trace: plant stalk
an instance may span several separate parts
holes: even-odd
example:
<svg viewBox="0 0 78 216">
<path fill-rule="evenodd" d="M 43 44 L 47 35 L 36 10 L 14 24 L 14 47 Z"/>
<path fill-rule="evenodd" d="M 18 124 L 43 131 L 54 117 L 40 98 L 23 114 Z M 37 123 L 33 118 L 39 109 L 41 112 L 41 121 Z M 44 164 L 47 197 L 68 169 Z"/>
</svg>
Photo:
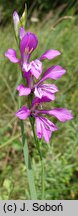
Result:
<svg viewBox="0 0 78 216">
<path fill-rule="evenodd" d="M 25 132 L 24 131 L 24 123 L 21 119 L 21 134 L 22 136 L 23 150 L 25 163 L 27 171 L 28 180 L 30 193 L 31 197 L 31 200 L 37 200 L 36 190 L 34 180 L 33 172 L 31 164 L 31 159 L 29 154 L 27 141 Z M 19 96 L 18 105 L 19 103 L 19 109 L 21 105 L 21 100 Z M 22 76 L 20 73 L 20 79 L 21 81 L 21 76 Z"/>
<path fill-rule="evenodd" d="M 36 144 L 37 150 L 39 154 L 41 163 L 41 198 L 43 201 L 44 197 L 45 186 L 44 183 L 44 165 L 42 153 L 40 149 L 39 142 L 39 141 L 36 136 L 35 134 L 34 125 L 33 119 L 30 118 L 30 122 L 32 127 L 34 138 Z"/>
<path fill-rule="evenodd" d="M 35 186 L 33 172 L 31 164 L 31 159 L 29 155 L 27 141 L 24 131 L 24 123 L 25 122 L 21 121 L 21 130 L 22 136 L 23 150 L 24 154 L 25 164 L 27 169 L 27 173 L 29 186 L 31 198 L 31 200 L 37 200 L 37 198 Z"/>
</svg>

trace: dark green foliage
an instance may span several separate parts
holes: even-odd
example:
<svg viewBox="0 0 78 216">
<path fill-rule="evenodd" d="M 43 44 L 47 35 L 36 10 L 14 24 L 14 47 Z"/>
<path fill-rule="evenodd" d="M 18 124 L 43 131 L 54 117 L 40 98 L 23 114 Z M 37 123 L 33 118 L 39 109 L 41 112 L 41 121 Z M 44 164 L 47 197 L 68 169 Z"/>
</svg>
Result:
<svg viewBox="0 0 78 216">
<path fill-rule="evenodd" d="M 51 0 L 22 0 L 23 1 L 19 0 L 7 0 L 9 1 L 4 0 L 0 0 L 0 24 L 3 25 L 4 25 L 11 21 L 12 15 L 15 9 L 16 10 L 17 10 L 20 16 L 21 16 L 22 12 L 23 13 L 25 5 L 26 3 L 28 10 L 28 18 L 30 18 L 33 12 L 36 10 L 37 12 L 38 17 L 41 19 L 43 18 L 44 14 L 54 9 L 55 11 L 56 13 L 57 11 L 58 6 L 60 8 L 60 12 L 59 16 L 60 15 L 66 14 L 68 10 L 71 10 L 74 5 L 75 9 L 75 13 L 77 8 L 78 2 L 74 0 L 63 0 L 65 1 L 59 0 L 55 0 L 57 1 Z"/>
<path fill-rule="evenodd" d="M 0 0 L 0 24 L 3 25 L 8 24 L 6 23 L 11 22 L 12 18 L 12 15 L 15 10 L 19 12 L 19 14 L 22 14 L 24 9 L 25 1 L 26 0 L 22 0 L 22 4 L 21 5 L 21 0 L 7 0 L 9 1 L 4 0 Z"/>
</svg>

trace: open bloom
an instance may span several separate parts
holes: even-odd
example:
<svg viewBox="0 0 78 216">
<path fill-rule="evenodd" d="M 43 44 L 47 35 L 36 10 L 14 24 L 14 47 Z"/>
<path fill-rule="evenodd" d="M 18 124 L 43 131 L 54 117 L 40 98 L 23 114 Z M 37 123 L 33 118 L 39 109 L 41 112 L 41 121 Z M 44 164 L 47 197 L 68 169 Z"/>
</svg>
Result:
<svg viewBox="0 0 78 216">
<path fill-rule="evenodd" d="M 49 59 L 50 60 L 56 57 L 61 54 L 58 50 L 49 50 L 42 54 L 40 58 L 36 59 L 33 61 L 29 62 L 30 58 L 30 57 L 32 53 L 36 48 L 38 44 L 38 39 L 36 35 L 34 33 L 30 32 L 25 32 L 24 28 L 22 26 L 20 29 L 20 59 L 18 59 L 17 55 L 15 50 L 11 48 L 9 49 L 5 52 L 5 56 L 12 62 L 15 63 L 19 63 L 23 72 L 24 72 L 24 75 L 28 81 L 28 75 L 30 76 L 31 74 L 37 78 L 35 79 L 38 79 L 42 72 L 42 63 L 41 61 L 45 59 Z M 19 18 L 17 12 L 14 12 L 13 16 L 14 24 L 16 29 L 19 21 Z"/>
<path fill-rule="evenodd" d="M 45 97 L 41 99 L 37 98 L 34 99 L 36 100 L 33 100 L 31 108 L 29 109 L 25 106 L 24 106 L 17 111 L 16 114 L 17 117 L 22 120 L 25 120 L 27 117 L 32 116 L 35 118 L 36 124 L 36 132 L 37 136 L 39 139 L 44 138 L 44 141 L 45 139 L 46 143 L 49 143 L 49 141 L 51 137 L 53 131 L 57 131 L 58 130 L 57 126 L 45 117 L 44 118 L 44 114 L 46 114 L 56 117 L 59 121 L 64 122 L 69 120 L 73 118 L 73 117 L 70 111 L 65 108 L 55 108 L 51 110 L 40 110 L 38 109 L 38 105 L 43 102 L 47 102 L 47 98 Z"/>
<path fill-rule="evenodd" d="M 56 80 L 58 79 L 66 72 L 65 69 L 58 65 L 57 66 L 53 66 L 46 70 L 44 74 L 40 80 L 34 85 L 30 88 L 28 88 L 25 86 L 21 84 L 17 87 L 17 89 L 19 92 L 19 96 L 26 95 L 30 94 L 31 91 L 34 92 L 35 96 L 39 98 L 46 97 L 51 100 L 54 100 L 55 98 L 55 93 L 58 92 L 58 89 L 56 85 L 54 84 L 46 84 L 44 83 L 43 85 L 43 81 L 47 80 L 48 79 L 52 79 Z"/>
<path fill-rule="evenodd" d="M 41 60 L 46 59 L 46 58 L 50 60 L 51 59 L 55 58 L 56 56 L 60 55 L 60 52 L 56 50 L 49 50 L 44 53 L 40 58 L 30 62 L 29 64 L 29 60 L 32 52 L 36 49 L 38 43 L 38 39 L 37 39 L 36 35 L 30 32 L 27 32 L 20 41 L 20 53 L 21 57 L 19 60 L 17 57 L 16 52 L 15 50 L 11 48 L 9 49 L 5 52 L 5 56 L 12 62 L 14 63 L 18 63 L 20 64 L 23 71 L 24 71 L 24 75 L 25 74 L 29 72 L 38 79 L 42 72 L 42 64 Z"/>
<path fill-rule="evenodd" d="M 55 95 L 54 95 L 57 91 L 58 93 L 58 89 L 56 85 L 52 84 L 45 84 L 45 83 L 43 84 L 44 81 L 48 79 L 58 80 L 56 79 L 58 79 L 66 72 L 65 69 L 58 65 L 57 66 L 53 66 L 47 69 L 40 80 L 35 84 L 34 88 L 34 92 L 35 96 L 41 98 L 45 96 L 50 99 L 53 100 L 55 99 Z"/>
</svg>

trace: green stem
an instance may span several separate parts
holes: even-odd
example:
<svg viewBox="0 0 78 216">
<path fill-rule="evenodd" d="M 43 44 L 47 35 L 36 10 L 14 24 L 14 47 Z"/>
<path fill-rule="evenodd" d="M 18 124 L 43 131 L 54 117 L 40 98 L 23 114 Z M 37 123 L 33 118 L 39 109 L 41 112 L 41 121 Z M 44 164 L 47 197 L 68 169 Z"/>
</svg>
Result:
<svg viewBox="0 0 78 216">
<path fill-rule="evenodd" d="M 27 172 L 29 187 L 32 201 L 33 200 L 37 200 L 36 189 L 35 190 L 34 178 L 31 164 L 31 160 L 29 155 L 27 142 L 26 137 L 24 131 L 24 123 L 25 122 L 21 121 L 21 129 L 22 137 L 23 149 L 25 162 L 27 170 Z"/>
<path fill-rule="evenodd" d="M 42 184 L 42 200 L 44 200 L 44 193 L 45 189 L 44 180 L 44 164 L 42 160 L 42 180 L 41 178 Z"/>
<path fill-rule="evenodd" d="M 22 136 L 23 150 L 24 155 L 25 163 L 27 170 L 27 174 L 28 178 L 29 188 L 31 196 L 32 201 L 33 200 L 37 200 L 37 198 L 35 186 L 33 172 L 31 164 L 31 159 L 29 155 L 28 148 L 28 146 L 26 136 L 24 132 L 24 123 L 25 122 L 21 121 L 21 132 Z M 21 103 L 21 99 L 19 96 L 18 103 L 20 109 Z M 21 80 L 22 74 L 21 76 L 21 72 L 20 75 L 19 80 Z"/>
<path fill-rule="evenodd" d="M 36 144 L 38 152 L 40 157 L 41 163 L 41 188 L 42 186 L 41 190 L 42 189 L 41 194 L 41 198 L 43 201 L 44 197 L 44 188 L 45 190 L 44 185 L 44 165 L 41 149 L 40 151 L 39 142 L 37 138 L 36 140 Z"/>
<path fill-rule="evenodd" d="M 44 181 L 44 165 L 42 153 L 40 149 L 39 142 L 39 141 L 36 136 L 35 134 L 34 125 L 33 119 L 30 117 L 30 122 L 32 127 L 34 138 L 38 152 L 40 157 L 41 165 L 41 198 L 43 201 L 44 197 L 44 192 L 45 188 Z"/>
</svg>

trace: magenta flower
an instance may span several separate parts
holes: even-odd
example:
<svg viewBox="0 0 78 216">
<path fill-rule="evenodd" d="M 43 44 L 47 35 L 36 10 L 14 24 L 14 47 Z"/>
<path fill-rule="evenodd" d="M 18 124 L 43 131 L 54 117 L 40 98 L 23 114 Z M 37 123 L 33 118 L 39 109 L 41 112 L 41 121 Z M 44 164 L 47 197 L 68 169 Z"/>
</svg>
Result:
<svg viewBox="0 0 78 216">
<path fill-rule="evenodd" d="M 54 93 L 58 92 L 58 87 L 57 89 L 56 85 L 52 84 L 43 84 L 43 80 L 44 81 L 48 79 L 52 79 L 56 80 L 58 79 L 66 72 L 65 69 L 64 70 L 61 66 L 57 65 L 58 66 L 53 66 L 48 69 L 47 70 L 42 77 L 35 85 L 34 87 L 35 87 L 34 93 L 36 97 L 37 97 L 41 98 L 45 96 L 50 99 L 53 100 L 55 99 L 55 97 Z"/>
<path fill-rule="evenodd" d="M 32 90 L 32 92 L 34 91 L 35 96 L 39 98 L 46 97 L 51 100 L 54 100 L 55 99 L 55 95 L 54 95 L 57 91 L 58 93 L 58 89 L 56 85 L 52 84 L 43 84 L 43 80 L 44 81 L 48 79 L 52 79 L 56 80 L 60 78 L 66 71 L 61 66 L 57 65 L 58 66 L 53 66 L 48 69 L 47 70 L 39 81 L 34 85 L 32 83 L 31 88 L 26 88 L 23 84 L 23 88 L 22 85 L 18 86 L 17 89 L 19 92 L 19 96 L 26 95 L 28 95 L 29 92 L 29 95 Z M 25 91 L 22 90 L 26 89 L 25 90 Z"/>
<path fill-rule="evenodd" d="M 32 53 L 36 48 L 38 44 L 38 40 L 36 35 L 30 32 L 27 32 L 27 34 L 22 26 L 20 29 L 20 59 L 17 58 L 17 55 L 15 50 L 11 48 L 9 49 L 5 52 L 5 56 L 12 62 L 15 63 L 19 63 L 23 72 L 24 72 L 24 75 L 26 78 L 28 82 L 29 77 L 28 79 L 29 74 L 30 75 L 32 75 L 36 77 L 36 79 L 38 79 L 42 72 L 42 63 L 41 61 L 45 59 L 49 59 L 50 60 L 56 57 L 61 54 L 59 51 L 55 50 L 49 50 L 42 54 L 40 58 L 30 62 L 29 63 L 30 57 Z M 13 18 L 15 27 L 16 29 L 19 22 L 19 17 L 16 11 L 15 11 L 13 15 Z"/>
<path fill-rule="evenodd" d="M 60 55 L 60 52 L 56 50 L 49 50 L 44 53 L 40 58 L 41 59 L 37 59 L 33 61 L 32 60 L 29 64 L 29 61 L 31 54 L 36 48 L 38 43 L 38 39 L 37 39 L 36 35 L 30 32 L 27 32 L 22 38 L 22 34 L 25 34 L 23 33 L 25 32 L 21 33 L 21 37 L 22 39 L 20 41 L 20 51 L 21 59 L 18 59 L 16 53 L 16 51 L 15 50 L 10 48 L 11 49 L 9 49 L 5 52 L 5 56 L 12 62 L 14 63 L 18 63 L 22 66 L 21 67 L 24 72 L 24 74 L 28 73 L 29 72 L 38 79 L 42 72 L 42 64 L 41 60 L 46 59 L 46 58 L 50 60 L 51 59 L 55 58 L 56 56 Z"/>
<path fill-rule="evenodd" d="M 43 102 L 47 101 L 47 100 L 44 96 L 43 100 L 41 99 L 36 98 L 32 103 L 32 105 L 30 109 L 29 109 L 25 106 L 24 106 L 16 112 L 16 116 L 20 119 L 23 120 L 25 120 L 27 117 L 32 116 L 35 118 L 36 124 L 36 132 L 37 136 L 39 139 L 44 138 L 44 141 L 45 139 L 46 143 L 49 143 L 50 137 L 51 139 L 52 132 L 58 130 L 57 126 L 54 124 L 49 120 L 45 117 L 44 118 L 44 114 L 46 114 L 56 117 L 59 121 L 64 122 L 69 120 L 73 118 L 73 117 L 70 111 L 64 108 L 55 108 L 51 110 L 38 110 L 38 105 Z"/>
<path fill-rule="evenodd" d="M 49 102 L 55 100 L 55 93 L 59 91 L 56 85 L 52 83 L 51 84 L 47 84 L 44 82 L 48 79 L 58 80 L 56 79 L 58 79 L 66 72 L 65 69 L 58 65 L 54 66 L 51 67 L 46 70 L 39 81 L 37 81 L 34 85 L 34 76 L 37 80 L 38 79 L 42 73 L 42 61 L 45 59 L 51 60 L 61 54 L 58 50 L 49 50 L 42 54 L 41 57 L 30 62 L 30 58 L 32 53 L 37 47 L 38 43 L 38 39 L 36 35 L 30 32 L 25 32 L 24 28 L 22 27 L 21 26 L 19 34 L 20 42 L 19 46 L 20 48 L 20 59 L 18 58 L 15 50 L 11 48 L 6 51 L 5 55 L 10 61 L 14 63 L 18 63 L 21 67 L 22 73 L 23 71 L 23 77 L 25 78 L 27 82 L 27 86 L 23 85 L 25 84 L 19 84 L 21 85 L 17 86 L 17 91 L 19 92 L 19 96 L 28 96 L 30 101 L 31 104 L 29 108 L 25 107 L 27 106 L 22 106 L 16 113 L 16 115 L 19 119 L 24 120 L 31 116 L 31 117 L 35 118 L 36 126 L 36 132 L 37 136 L 39 139 L 44 138 L 44 139 L 48 144 L 52 134 L 52 132 L 58 130 L 57 126 L 45 117 L 44 115 L 50 115 L 56 117 L 59 121 L 64 122 L 69 120 L 73 118 L 71 112 L 64 108 L 56 108 L 49 110 L 40 110 L 38 109 L 41 104 L 45 102 Z M 18 15 L 16 11 L 15 11 L 13 15 L 13 19 L 15 28 L 17 30 L 20 20 Z M 34 97 L 35 94 L 35 99 Z"/>
<path fill-rule="evenodd" d="M 20 64 L 22 68 L 22 70 L 25 63 L 27 67 L 26 70 L 27 73 L 30 69 L 30 66 L 28 66 L 28 62 L 31 54 L 37 46 L 38 42 L 36 35 L 32 33 L 28 32 L 27 32 L 22 39 L 21 41 L 20 39 L 20 51 L 21 59 L 18 59 L 16 55 L 16 51 L 15 50 L 10 48 L 11 49 L 8 49 L 5 53 L 5 55 L 11 62 L 16 63 L 20 63 Z"/>
</svg>

